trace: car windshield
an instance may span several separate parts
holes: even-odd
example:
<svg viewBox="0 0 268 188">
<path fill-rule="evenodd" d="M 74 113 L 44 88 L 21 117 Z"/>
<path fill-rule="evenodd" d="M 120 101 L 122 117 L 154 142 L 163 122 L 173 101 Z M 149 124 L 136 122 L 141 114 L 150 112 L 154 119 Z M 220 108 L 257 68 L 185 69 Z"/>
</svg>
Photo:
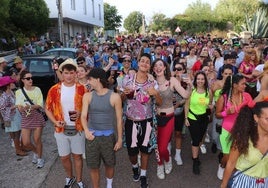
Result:
<svg viewBox="0 0 268 188">
<path fill-rule="evenodd" d="M 50 61 L 46 60 L 39 60 L 31 59 L 33 60 L 29 60 L 32 62 L 28 64 L 29 66 L 28 68 L 30 72 L 37 72 L 41 73 L 43 72 L 47 72 L 51 71 L 49 69 L 51 65 Z"/>
</svg>

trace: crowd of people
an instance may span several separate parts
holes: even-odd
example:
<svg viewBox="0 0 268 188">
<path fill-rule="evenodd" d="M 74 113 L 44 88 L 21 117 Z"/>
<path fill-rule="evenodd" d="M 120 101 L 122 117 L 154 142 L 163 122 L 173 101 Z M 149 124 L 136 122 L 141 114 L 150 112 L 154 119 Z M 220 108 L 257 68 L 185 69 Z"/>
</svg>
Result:
<svg viewBox="0 0 268 188">
<path fill-rule="evenodd" d="M 1 92 L 0 101 L 0 110 L 6 132 L 10 132 L 10 137 L 14 142 L 16 154 L 22 156 L 28 155 L 29 150 L 33 152 L 33 158 L 32 162 L 37 164 L 37 168 L 42 168 L 45 164 L 42 154 L 42 130 L 45 125 L 45 121 L 41 111 L 45 110 L 46 114 L 54 126 L 58 151 L 66 176 L 65 188 L 70 187 L 75 182 L 81 187 L 85 187 L 82 181 L 83 154 L 90 172 L 91 181 L 94 188 L 100 187 L 100 163 L 104 162 L 107 188 L 111 188 L 116 166 L 115 153 L 124 145 L 126 146 L 131 168 L 133 172 L 133 181 L 139 182 L 142 188 L 149 187 L 147 177 L 148 161 L 151 153 L 155 151 L 157 164 L 156 174 L 159 179 L 163 180 L 168 174 L 172 173 L 173 166 L 172 159 L 174 157 L 177 165 L 183 165 L 182 145 L 184 132 L 188 129 L 191 140 L 192 162 L 192 171 L 196 176 L 201 173 L 199 153 L 206 154 L 207 150 L 206 142 L 212 142 L 211 151 L 218 154 L 219 163 L 217 176 L 222 182 L 221 187 L 259 187 L 264 188 L 268 186 L 268 101 L 268 87 L 267 83 L 268 71 L 267 41 L 249 39 L 248 43 L 213 40 L 210 36 L 192 37 L 181 39 L 151 36 L 151 37 L 118 36 L 115 42 L 92 45 L 81 45 L 78 50 L 76 60 L 68 59 L 63 62 L 57 61 L 58 65 L 54 65 L 54 70 L 60 81 L 49 89 L 44 106 L 42 93 L 40 89 L 32 85 L 32 75 L 21 65 L 22 61 L 18 56 L 12 69 L 5 71 L 6 63 L 5 58 L 0 58 L 0 88 Z M 172 147 L 175 151 L 175 156 L 172 156 Z"/>
</svg>

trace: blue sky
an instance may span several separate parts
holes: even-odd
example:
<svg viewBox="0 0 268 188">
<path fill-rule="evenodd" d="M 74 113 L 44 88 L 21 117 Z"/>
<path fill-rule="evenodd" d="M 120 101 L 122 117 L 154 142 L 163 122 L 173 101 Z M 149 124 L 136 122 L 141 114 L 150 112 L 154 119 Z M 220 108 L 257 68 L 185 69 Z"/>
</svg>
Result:
<svg viewBox="0 0 268 188">
<path fill-rule="evenodd" d="M 162 13 L 166 15 L 166 16 L 170 18 L 179 13 L 183 13 L 188 6 L 188 5 L 194 3 L 192 2 L 196 2 L 196 0 L 105 0 L 103 1 L 113 6 L 116 6 L 120 16 L 121 15 L 122 15 L 124 20 L 131 12 L 135 11 L 139 11 L 143 13 L 146 17 L 146 22 L 150 21 L 152 16 L 156 13 Z M 205 2 L 209 3 L 212 7 L 213 8 L 215 7 L 218 1 L 219 0 L 202 0 L 203 4 Z"/>
</svg>

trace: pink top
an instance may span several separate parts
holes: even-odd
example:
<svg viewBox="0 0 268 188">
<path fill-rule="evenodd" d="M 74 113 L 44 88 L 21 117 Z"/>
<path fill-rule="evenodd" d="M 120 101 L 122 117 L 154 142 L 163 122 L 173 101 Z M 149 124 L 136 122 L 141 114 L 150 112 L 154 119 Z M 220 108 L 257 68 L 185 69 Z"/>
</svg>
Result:
<svg viewBox="0 0 268 188">
<path fill-rule="evenodd" d="M 253 102 L 252 98 L 249 93 L 243 92 L 243 94 L 242 103 L 236 107 L 236 112 L 233 114 L 229 114 L 225 117 L 223 119 L 222 126 L 226 131 L 230 132 L 235 122 L 237 117 L 240 110 L 243 106 L 248 105 L 250 106 Z M 224 111 L 226 111 L 233 105 L 228 99 L 226 106 L 224 107 Z M 227 99 L 226 94 L 223 94 L 225 100 Z"/>
<path fill-rule="evenodd" d="M 243 73 L 247 75 L 251 75 L 254 69 L 255 69 L 255 65 L 250 63 L 248 63 L 244 61 L 240 64 L 239 71 L 239 72 Z M 246 78 L 246 81 L 249 82 L 256 82 L 256 79 L 255 78 L 251 79 L 253 78 L 248 79 L 250 78 Z"/>
</svg>

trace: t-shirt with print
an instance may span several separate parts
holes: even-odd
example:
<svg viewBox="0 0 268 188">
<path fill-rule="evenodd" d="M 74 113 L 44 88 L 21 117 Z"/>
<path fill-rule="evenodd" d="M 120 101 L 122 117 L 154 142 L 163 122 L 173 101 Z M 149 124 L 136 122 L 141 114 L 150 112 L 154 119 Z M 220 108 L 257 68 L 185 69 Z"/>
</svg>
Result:
<svg viewBox="0 0 268 188">
<path fill-rule="evenodd" d="M 126 112 L 126 116 L 131 119 L 134 120 L 138 120 L 138 121 L 147 119 L 152 118 L 152 101 L 150 97 L 147 93 L 147 89 L 151 87 L 157 88 L 156 87 L 157 84 L 155 80 L 147 80 L 143 83 L 138 83 L 136 80 L 136 74 L 134 75 L 127 75 L 124 77 L 123 84 L 123 88 L 129 88 L 133 90 L 134 90 L 134 97 L 131 99 L 127 99 Z"/>
</svg>

